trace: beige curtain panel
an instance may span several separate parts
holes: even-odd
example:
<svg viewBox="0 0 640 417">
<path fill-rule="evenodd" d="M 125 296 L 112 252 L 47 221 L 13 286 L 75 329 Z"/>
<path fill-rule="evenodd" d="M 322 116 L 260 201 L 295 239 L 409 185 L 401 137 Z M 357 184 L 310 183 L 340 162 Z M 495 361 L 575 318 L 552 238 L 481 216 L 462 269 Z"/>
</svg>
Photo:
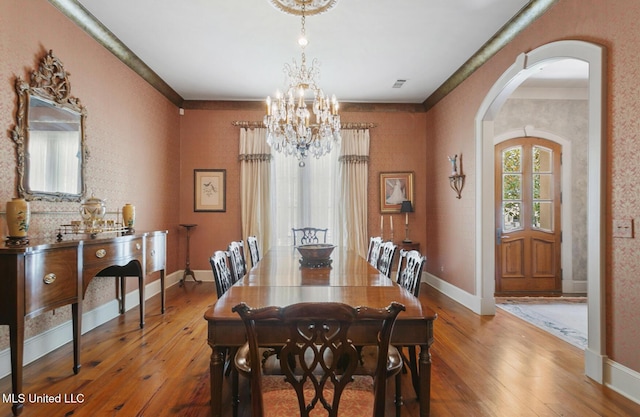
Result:
<svg viewBox="0 0 640 417">
<path fill-rule="evenodd" d="M 264 254 L 270 247 L 272 231 L 271 226 L 271 201 L 270 182 L 271 170 L 270 166 L 271 160 L 271 148 L 266 142 L 266 128 L 240 128 L 239 158 L 241 167 L 240 171 L 241 189 L 241 209 L 242 237 L 245 242 L 248 236 L 256 236 L 260 250 Z"/>
<path fill-rule="evenodd" d="M 342 140 L 340 156 L 340 163 L 338 179 L 339 183 L 338 192 L 338 221 L 339 229 L 338 242 L 342 242 L 348 249 L 353 250 L 365 258 L 368 247 L 367 220 L 368 216 L 367 205 L 367 194 L 369 151 L 370 140 L 369 129 L 354 129 L 352 130 L 342 130 L 341 134 Z"/>
</svg>

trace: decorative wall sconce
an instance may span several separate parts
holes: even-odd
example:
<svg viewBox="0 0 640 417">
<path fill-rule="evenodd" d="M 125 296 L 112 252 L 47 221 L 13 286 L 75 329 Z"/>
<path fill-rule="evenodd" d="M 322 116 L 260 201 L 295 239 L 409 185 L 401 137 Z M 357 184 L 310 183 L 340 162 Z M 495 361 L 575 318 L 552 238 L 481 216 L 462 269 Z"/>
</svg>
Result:
<svg viewBox="0 0 640 417">
<path fill-rule="evenodd" d="M 458 172 L 457 161 L 458 156 L 457 154 L 452 157 L 450 155 L 448 158 L 451 164 L 452 168 L 451 175 L 449 176 L 449 180 L 451 188 L 457 193 L 456 198 L 461 199 L 461 192 L 464 186 L 465 175 Z"/>
</svg>

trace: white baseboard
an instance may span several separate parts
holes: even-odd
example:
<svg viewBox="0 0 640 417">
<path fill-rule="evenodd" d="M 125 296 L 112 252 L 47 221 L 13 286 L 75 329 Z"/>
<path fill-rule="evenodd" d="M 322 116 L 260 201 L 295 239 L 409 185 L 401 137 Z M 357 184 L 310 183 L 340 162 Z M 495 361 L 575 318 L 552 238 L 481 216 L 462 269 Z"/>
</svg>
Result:
<svg viewBox="0 0 640 417">
<path fill-rule="evenodd" d="M 195 278 L 196 280 L 206 282 L 214 282 L 214 278 L 213 273 L 211 269 L 207 270 L 194 270 Z M 184 270 L 180 270 L 175 273 L 177 276 L 177 283 L 184 277 Z M 186 277 L 186 282 L 193 282 L 193 277 L 190 275 Z"/>
<path fill-rule="evenodd" d="M 486 315 L 495 315 L 495 301 L 493 297 L 489 299 L 484 300 L 461 289 L 431 274 L 424 272 L 422 281 L 423 281 L 472 311 L 477 314 Z"/>
<path fill-rule="evenodd" d="M 72 321 L 70 320 L 55 327 L 45 331 L 24 341 L 23 366 L 32 362 L 73 340 L 72 327 Z M 103 324 L 119 315 L 119 306 L 117 300 L 112 300 L 90 311 L 82 313 L 82 335 Z M 10 348 L 0 351 L 0 379 L 11 373 Z M 137 289 L 126 294 L 125 304 L 128 310 L 139 307 L 139 293 Z M 155 280 L 145 286 L 145 298 L 148 299 L 160 292 L 160 280 Z M 165 284 L 167 288 L 179 282 L 183 274 L 175 272 L 166 276 Z"/>
<path fill-rule="evenodd" d="M 585 375 L 589 377 L 600 384 L 604 384 L 604 371 L 606 364 L 607 357 L 600 354 L 592 350 L 587 347 L 585 350 Z"/>
<path fill-rule="evenodd" d="M 203 281 L 207 281 L 214 282 L 214 278 L 213 273 L 211 269 L 207 270 L 198 270 L 194 271 L 197 279 Z"/>
<path fill-rule="evenodd" d="M 608 387 L 622 395 L 639 404 L 640 404 L 640 373 L 637 372 L 609 359 L 605 359 L 604 370 L 604 384 Z"/>
</svg>

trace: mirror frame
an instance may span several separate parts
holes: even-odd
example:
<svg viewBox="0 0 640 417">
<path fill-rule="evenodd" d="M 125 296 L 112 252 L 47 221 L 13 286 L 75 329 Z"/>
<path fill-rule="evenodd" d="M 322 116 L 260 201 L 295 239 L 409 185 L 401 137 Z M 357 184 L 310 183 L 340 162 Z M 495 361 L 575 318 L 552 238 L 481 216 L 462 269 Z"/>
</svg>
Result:
<svg viewBox="0 0 640 417">
<path fill-rule="evenodd" d="M 78 99 L 70 95 L 69 73 L 67 73 L 61 61 L 50 51 L 41 60 L 38 70 L 32 72 L 30 84 L 18 77 L 15 84 L 18 100 L 18 106 L 16 114 L 16 124 L 11 133 L 11 137 L 16 144 L 18 183 L 17 189 L 19 196 L 29 201 L 38 200 L 55 202 L 68 201 L 80 202 L 86 194 L 85 171 L 89 154 L 85 139 L 85 125 L 87 114 L 85 107 L 81 105 Z M 80 179 L 80 193 L 76 194 L 59 192 L 32 191 L 28 186 L 29 170 L 28 142 L 29 138 L 29 105 L 31 96 L 53 103 L 53 105 L 74 113 L 80 116 Z"/>
</svg>

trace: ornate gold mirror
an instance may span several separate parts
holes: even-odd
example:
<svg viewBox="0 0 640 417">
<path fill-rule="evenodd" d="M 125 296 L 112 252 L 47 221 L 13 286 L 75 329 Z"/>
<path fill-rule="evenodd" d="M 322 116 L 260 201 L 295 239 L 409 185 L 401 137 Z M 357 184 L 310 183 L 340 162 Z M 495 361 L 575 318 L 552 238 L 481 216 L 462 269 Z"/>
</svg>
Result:
<svg viewBox="0 0 640 417">
<path fill-rule="evenodd" d="M 65 70 L 62 63 L 50 51 L 42 60 L 37 71 L 32 72 L 30 84 L 18 77 L 15 86 L 18 98 L 18 108 L 16 114 L 16 125 L 12 132 L 12 137 L 17 147 L 18 195 L 28 200 L 63 201 L 81 201 L 85 193 L 85 165 L 88 154 L 85 142 L 85 122 L 87 114 L 85 109 L 78 100 L 70 95 L 69 75 Z"/>
</svg>

